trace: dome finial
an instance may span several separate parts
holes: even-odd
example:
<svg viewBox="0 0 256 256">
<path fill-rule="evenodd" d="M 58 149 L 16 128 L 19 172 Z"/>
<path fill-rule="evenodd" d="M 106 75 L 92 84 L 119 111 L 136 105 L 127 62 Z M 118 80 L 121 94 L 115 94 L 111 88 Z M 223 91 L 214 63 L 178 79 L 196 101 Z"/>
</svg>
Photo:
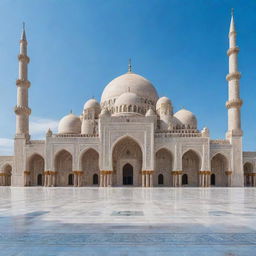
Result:
<svg viewBox="0 0 256 256">
<path fill-rule="evenodd" d="M 129 73 L 132 72 L 131 59 L 132 58 L 129 58 L 128 63 L 128 71 Z"/>
<path fill-rule="evenodd" d="M 234 16 L 234 8 L 231 8 L 231 16 Z"/>
<path fill-rule="evenodd" d="M 70 111 L 70 114 L 72 114 L 72 108 Z"/>
</svg>

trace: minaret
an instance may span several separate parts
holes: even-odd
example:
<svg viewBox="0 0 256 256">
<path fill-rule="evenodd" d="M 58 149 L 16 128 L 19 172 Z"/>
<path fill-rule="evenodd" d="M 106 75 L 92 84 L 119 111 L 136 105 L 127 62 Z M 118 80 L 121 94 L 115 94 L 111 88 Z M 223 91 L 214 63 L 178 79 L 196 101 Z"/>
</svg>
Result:
<svg viewBox="0 0 256 256">
<path fill-rule="evenodd" d="M 236 44 L 236 33 L 234 19 L 234 13 L 232 8 L 231 23 L 230 22 L 229 38 L 229 48 L 227 54 L 229 58 L 229 73 L 226 77 L 228 84 L 228 101 L 226 102 L 226 106 L 228 110 L 228 130 L 226 134 L 226 138 L 230 141 L 232 148 L 230 159 L 230 164 L 229 169 L 226 175 L 232 175 L 228 179 L 228 186 L 244 186 L 243 164 L 242 137 L 241 122 L 240 109 L 243 103 L 240 97 L 240 85 L 239 83 L 241 75 L 238 69 L 238 55 L 239 49 Z"/>
<path fill-rule="evenodd" d="M 23 28 L 21 36 L 20 45 L 20 52 L 18 56 L 19 64 L 19 74 L 17 82 L 16 80 L 17 90 L 17 105 L 15 106 L 16 122 L 16 137 L 24 137 L 28 138 L 29 132 L 29 115 L 31 114 L 31 110 L 28 106 L 28 88 L 30 87 L 30 83 L 28 80 L 28 64 L 30 59 L 27 55 L 27 43 L 25 29 L 25 25 L 23 22 Z"/>
<path fill-rule="evenodd" d="M 240 109 L 243 103 L 240 97 L 240 87 L 239 82 L 241 75 L 238 69 L 238 55 L 239 49 L 236 45 L 236 33 L 234 19 L 234 13 L 232 8 L 232 13 L 229 34 L 229 48 L 227 52 L 229 59 L 229 73 L 226 77 L 228 84 L 229 90 L 228 97 L 228 101 L 226 102 L 226 106 L 228 110 L 228 128 L 227 137 L 230 138 L 230 136 L 242 136 L 241 124 Z"/>
</svg>

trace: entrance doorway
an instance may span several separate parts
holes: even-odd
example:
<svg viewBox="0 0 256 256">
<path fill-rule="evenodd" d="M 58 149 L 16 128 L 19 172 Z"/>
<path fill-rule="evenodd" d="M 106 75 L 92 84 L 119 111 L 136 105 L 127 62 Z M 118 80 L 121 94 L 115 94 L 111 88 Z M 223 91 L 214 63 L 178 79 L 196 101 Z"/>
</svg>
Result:
<svg viewBox="0 0 256 256">
<path fill-rule="evenodd" d="M 126 164 L 125 166 L 124 164 L 123 171 L 123 185 L 133 185 L 133 169 L 132 165 L 128 164 Z"/>
</svg>

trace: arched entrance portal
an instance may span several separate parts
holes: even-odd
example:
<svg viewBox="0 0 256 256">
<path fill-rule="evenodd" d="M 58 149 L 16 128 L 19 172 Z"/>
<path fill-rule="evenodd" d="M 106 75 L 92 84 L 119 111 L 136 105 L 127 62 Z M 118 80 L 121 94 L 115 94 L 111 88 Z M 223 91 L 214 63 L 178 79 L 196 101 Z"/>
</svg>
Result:
<svg viewBox="0 0 256 256">
<path fill-rule="evenodd" d="M 135 140 L 130 137 L 124 137 L 116 143 L 113 149 L 112 153 L 112 157 L 113 175 L 112 184 L 120 186 L 125 185 L 131 185 L 140 186 L 142 182 L 141 169 L 142 171 L 142 151 L 140 146 Z"/>
<path fill-rule="evenodd" d="M 62 150 L 56 155 L 55 160 L 55 171 L 57 171 L 57 185 L 61 186 L 65 186 L 69 185 L 69 175 L 72 171 L 72 156 L 68 151 L 64 150 Z"/>
<path fill-rule="evenodd" d="M 198 186 L 199 181 L 198 172 L 200 169 L 200 159 L 196 152 L 192 150 L 189 150 L 183 155 L 182 160 L 182 167 L 183 173 L 187 175 L 188 176 L 184 176 L 183 175 L 184 179 L 182 183 L 185 185 L 186 184 L 189 186 Z"/>
<path fill-rule="evenodd" d="M 211 171 L 215 176 L 214 180 L 214 184 L 210 184 L 212 185 L 225 187 L 228 186 L 228 180 L 227 176 L 225 172 L 228 171 L 228 162 L 227 158 L 223 155 L 219 153 L 218 152 L 211 160 Z"/>
<path fill-rule="evenodd" d="M 126 164 L 125 166 L 124 164 L 123 171 L 123 185 L 133 185 L 133 169 L 132 165 L 128 164 Z"/>
<path fill-rule="evenodd" d="M 82 182 L 86 185 L 94 185 L 98 184 L 98 179 L 96 182 L 96 175 L 98 178 L 99 172 L 99 154 L 96 150 L 92 149 L 89 149 L 85 152 L 84 152 L 81 158 L 81 164 L 82 170 L 84 174 L 84 182 Z"/>
<path fill-rule="evenodd" d="M 29 162 L 29 170 L 31 174 L 30 174 L 31 176 L 30 185 L 43 185 L 43 181 L 44 167 L 44 159 L 41 155 L 35 154 L 34 155 L 30 157 Z M 42 178 L 39 178 L 40 177 Z"/>
</svg>

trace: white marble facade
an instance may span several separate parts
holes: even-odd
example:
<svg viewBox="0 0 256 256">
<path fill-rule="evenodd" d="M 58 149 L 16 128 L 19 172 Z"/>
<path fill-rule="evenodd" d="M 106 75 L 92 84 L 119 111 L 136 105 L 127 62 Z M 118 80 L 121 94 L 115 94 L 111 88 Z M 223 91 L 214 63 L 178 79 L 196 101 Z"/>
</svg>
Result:
<svg viewBox="0 0 256 256">
<path fill-rule="evenodd" d="M 19 70 L 19 76 L 17 82 L 17 104 L 15 108 L 16 120 L 16 131 L 14 156 L 6 157 L 0 157 L 0 185 L 23 186 L 99 186 L 103 187 L 116 186 L 140 186 L 144 187 L 163 186 L 177 187 L 184 186 L 206 187 L 213 186 L 256 186 L 256 152 L 242 152 L 242 135 L 240 115 L 240 110 L 242 103 L 239 93 L 239 86 L 240 74 L 238 70 L 238 55 L 239 49 L 236 45 L 236 34 L 233 14 L 232 15 L 229 34 L 229 48 L 227 53 L 229 60 L 229 72 L 227 76 L 229 97 L 226 103 L 228 115 L 228 128 L 225 139 L 211 140 L 208 128 L 198 129 L 196 116 L 184 108 L 173 114 L 173 106 L 171 100 L 166 97 L 159 98 L 157 91 L 150 81 L 132 71 L 129 63 L 128 72 L 112 80 L 104 89 L 100 103 L 95 99 L 89 99 L 85 104 L 81 115 L 77 116 L 71 113 L 63 117 L 59 123 L 58 133 L 54 134 L 49 129 L 44 140 L 31 140 L 29 133 L 29 118 L 31 111 L 28 104 L 28 93 L 30 85 L 27 75 L 29 59 L 27 55 L 27 41 L 24 28 L 20 39 Z"/>
</svg>

